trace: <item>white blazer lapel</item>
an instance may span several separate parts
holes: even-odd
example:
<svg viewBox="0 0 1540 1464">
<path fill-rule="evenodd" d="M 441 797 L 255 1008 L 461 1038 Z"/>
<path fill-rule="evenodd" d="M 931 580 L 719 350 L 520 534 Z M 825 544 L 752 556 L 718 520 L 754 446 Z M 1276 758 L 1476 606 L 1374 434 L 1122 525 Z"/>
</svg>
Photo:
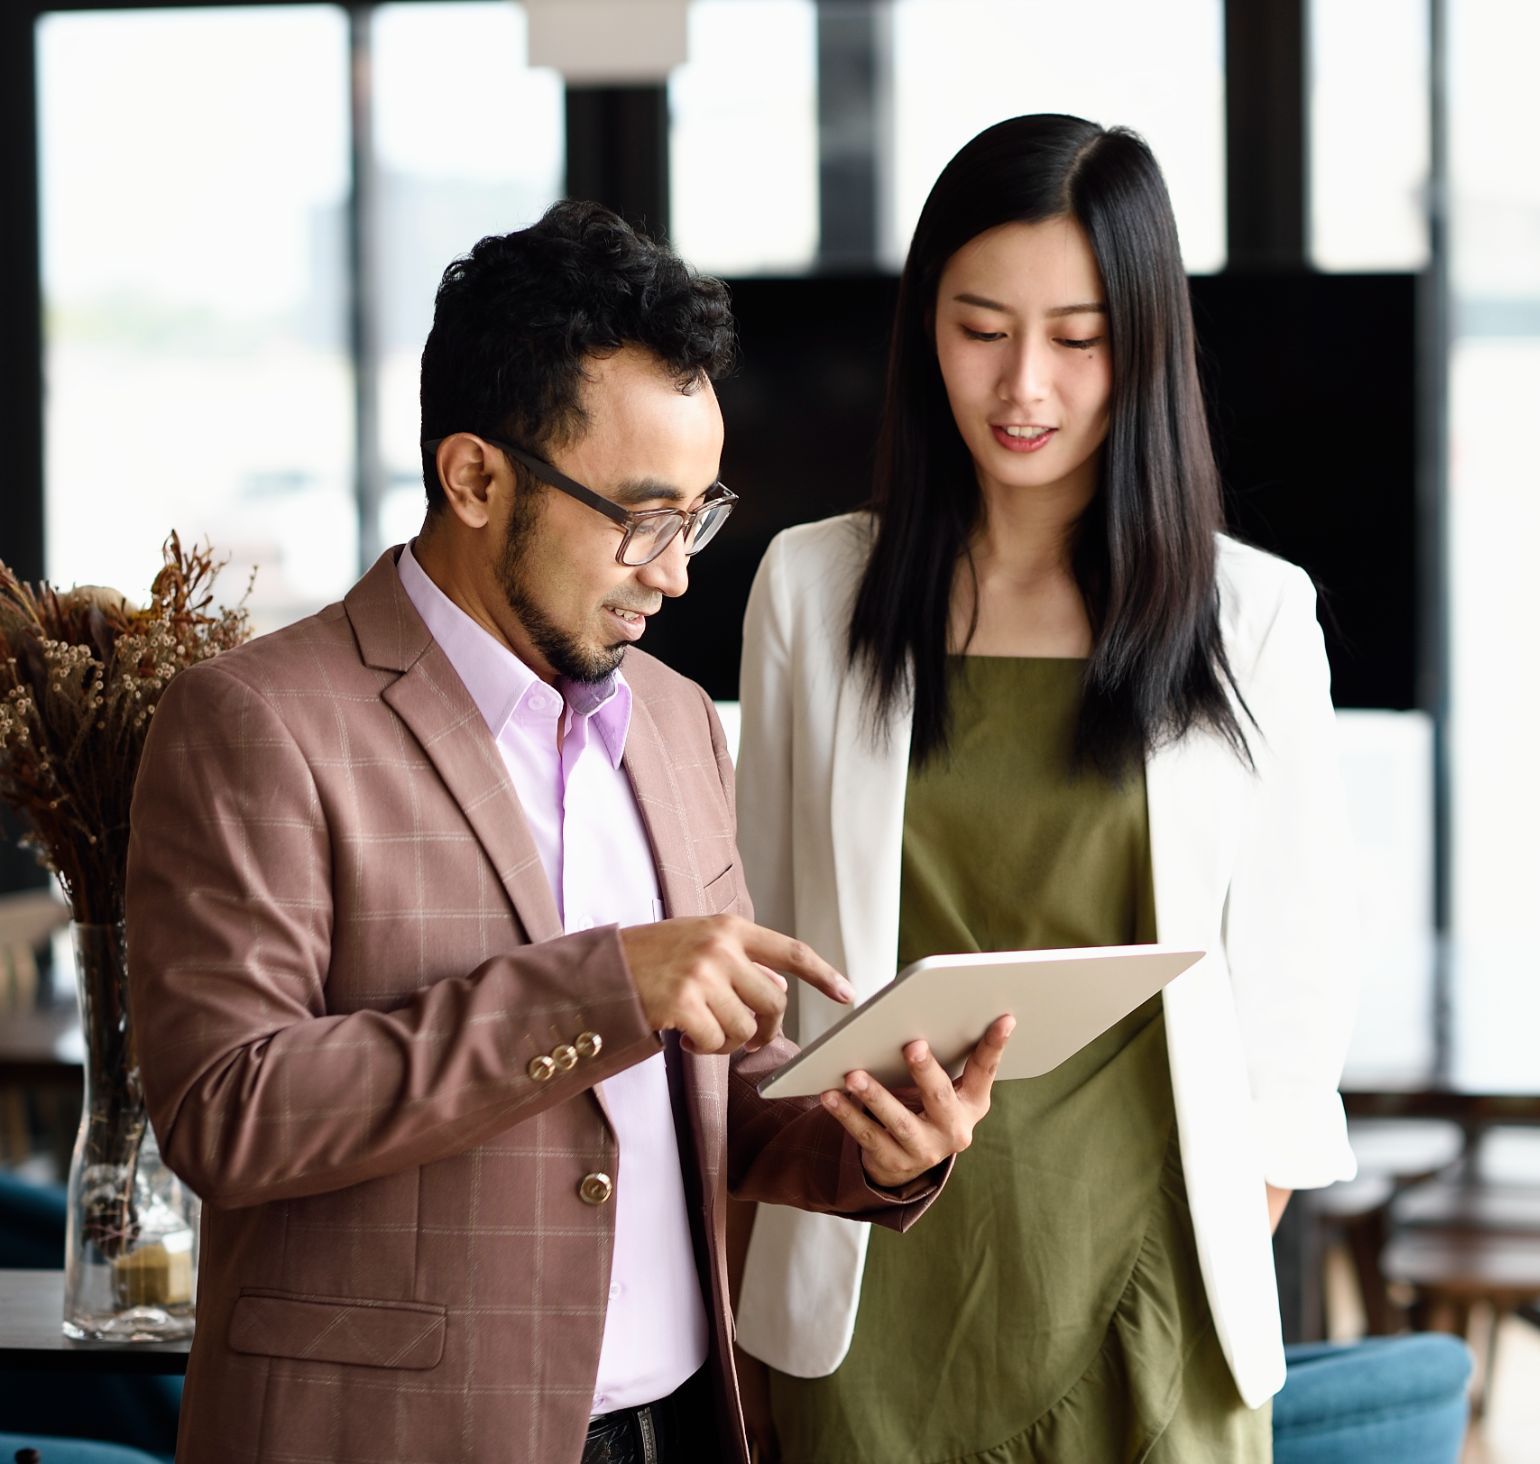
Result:
<svg viewBox="0 0 1540 1464">
<path fill-rule="evenodd" d="M 1235 846 L 1248 803 L 1247 772 L 1234 753 L 1214 734 L 1196 729 L 1151 753 L 1146 761 L 1146 787 L 1158 937 L 1162 943 L 1209 942 L 1219 933 L 1217 922 Z"/>
<path fill-rule="evenodd" d="M 1216 1332 L 1246 1403 L 1255 1408 L 1281 1384 L 1283 1362 L 1276 1326 L 1276 1294 L 1258 1149 L 1249 1105 L 1235 1100 L 1250 1088 L 1223 946 L 1222 918 L 1235 851 L 1253 807 L 1252 775 L 1220 738 L 1197 730 L 1154 753 L 1146 763 L 1146 780 L 1158 939 L 1164 943 L 1205 948 L 1210 954 L 1166 987 L 1163 998 L 1170 1072 L 1187 1190 L 1200 1266 L 1209 1296 L 1225 1298 L 1226 1306 L 1215 1314 Z"/>
<path fill-rule="evenodd" d="M 896 972 L 904 812 L 913 716 L 907 704 L 892 713 L 875 737 L 864 675 L 848 675 L 841 679 L 836 714 L 830 785 L 830 815 L 839 924 L 842 934 L 844 968 L 861 1001 L 891 981 Z M 803 1042 L 817 1034 L 807 1032 L 804 1017 Z M 828 1003 L 831 1015 L 841 1011 Z"/>
<path fill-rule="evenodd" d="M 912 719 L 907 707 L 888 719 L 885 735 L 873 737 L 863 677 L 840 675 L 830 764 L 829 811 L 840 950 L 825 953 L 845 970 L 860 1001 L 886 985 L 896 974 L 903 825 Z M 760 1206 L 738 1302 L 739 1342 L 750 1352 L 794 1376 L 819 1377 L 834 1372 L 845 1356 L 853 1339 L 870 1226 L 836 1216 L 806 1213 L 782 1206 Z M 848 1012 L 806 986 L 798 994 L 797 1038 L 805 1046 Z"/>
<path fill-rule="evenodd" d="M 1165 988 L 1163 1001 L 1179 1121 L 1185 1119 L 1193 1073 L 1209 1074 L 1241 1058 L 1223 949 L 1222 917 L 1233 853 L 1250 805 L 1249 773 L 1230 749 L 1214 734 L 1196 730 L 1150 754 L 1146 764 L 1146 787 L 1158 941 L 1206 950 L 1207 956 Z M 1183 1121 L 1184 1151 L 1189 1124 Z M 1190 1174 L 1193 1156 L 1186 1155 Z"/>
</svg>

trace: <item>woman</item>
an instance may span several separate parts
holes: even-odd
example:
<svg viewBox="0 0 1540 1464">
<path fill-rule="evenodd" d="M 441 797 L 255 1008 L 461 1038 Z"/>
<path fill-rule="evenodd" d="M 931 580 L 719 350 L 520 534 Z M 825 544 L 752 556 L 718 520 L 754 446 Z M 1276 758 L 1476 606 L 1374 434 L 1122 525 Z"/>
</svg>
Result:
<svg viewBox="0 0 1540 1464">
<path fill-rule="evenodd" d="M 762 1208 L 750 1246 L 739 1305 L 740 1346 L 769 1364 L 771 1412 L 785 1464 L 1150 1460 L 1170 1464 L 1269 1458 L 1268 1402 L 1284 1375 L 1270 1236 L 1290 1192 L 1354 1173 L 1336 1084 L 1350 1026 L 1352 966 L 1342 946 L 1343 847 L 1327 667 L 1310 582 L 1300 570 L 1221 535 L 1220 491 L 1196 374 L 1189 301 L 1169 199 L 1156 163 L 1141 139 L 1067 116 L 1030 116 L 996 125 L 949 163 L 923 208 L 900 285 L 872 510 L 781 534 L 759 568 L 745 627 L 739 836 L 759 919 L 803 937 L 847 971 L 861 999 L 929 952 L 1166 942 L 1207 950 L 1201 963 L 1050 1075 L 997 1087 L 993 1109 L 922 1228 L 906 1242 L 839 1221 Z M 838 1017 L 833 1005 L 799 992 L 792 1033 L 806 1043 Z M 868 1121 L 850 1094 L 837 1111 L 849 1128 Z"/>
</svg>

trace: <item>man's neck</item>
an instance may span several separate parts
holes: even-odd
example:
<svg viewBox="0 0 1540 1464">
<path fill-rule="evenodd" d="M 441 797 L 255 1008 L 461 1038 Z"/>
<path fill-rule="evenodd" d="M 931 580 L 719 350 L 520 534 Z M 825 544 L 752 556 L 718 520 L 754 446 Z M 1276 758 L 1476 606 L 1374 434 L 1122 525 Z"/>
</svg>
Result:
<svg viewBox="0 0 1540 1464">
<path fill-rule="evenodd" d="M 431 518 L 408 547 L 418 565 L 438 589 L 458 608 L 547 683 L 555 684 L 556 674 L 530 640 L 517 620 L 503 603 L 501 618 L 494 610 L 500 597 L 494 586 L 467 572 L 464 555 L 456 554 L 446 535 L 431 528 Z"/>
</svg>

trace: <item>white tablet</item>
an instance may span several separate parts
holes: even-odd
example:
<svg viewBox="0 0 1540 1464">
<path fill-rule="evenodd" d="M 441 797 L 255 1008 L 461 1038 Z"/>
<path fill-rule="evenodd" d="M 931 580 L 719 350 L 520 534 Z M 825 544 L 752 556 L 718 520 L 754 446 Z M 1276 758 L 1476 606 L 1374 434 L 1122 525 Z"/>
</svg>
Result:
<svg viewBox="0 0 1540 1464">
<path fill-rule="evenodd" d="M 1035 951 L 937 955 L 916 962 L 758 1085 L 767 1098 L 809 1096 L 843 1086 L 846 1073 L 861 1068 L 887 1087 L 912 1083 L 901 1050 L 909 1042 L 922 1037 L 955 1079 L 970 1052 L 996 1017 L 1010 1013 L 1018 1019 L 998 1076 L 1007 1079 L 1035 1077 L 1052 1070 L 1201 959 L 1205 952 L 1152 945 Z"/>
</svg>

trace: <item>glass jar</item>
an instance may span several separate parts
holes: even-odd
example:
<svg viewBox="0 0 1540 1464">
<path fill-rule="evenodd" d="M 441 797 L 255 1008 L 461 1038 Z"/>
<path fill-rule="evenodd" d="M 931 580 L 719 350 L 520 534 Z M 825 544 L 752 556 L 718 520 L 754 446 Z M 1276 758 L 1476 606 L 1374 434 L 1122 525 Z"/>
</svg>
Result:
<svg viewBox="0 0 1540 1464">
<path fill-rule="evenodd" d="M 126 944 L 122 922 L 108 925 L 76 923 L 71 925 L 85 1053 L 82 1119 L 69 1171 L 64 1332 L 75 1339 L 123 1342 L 168 1341 L 192 1335 L 198 1252 L 199 1200 L 163 1165 L 146 1113 L 127 998 Z"/>
</svg>

